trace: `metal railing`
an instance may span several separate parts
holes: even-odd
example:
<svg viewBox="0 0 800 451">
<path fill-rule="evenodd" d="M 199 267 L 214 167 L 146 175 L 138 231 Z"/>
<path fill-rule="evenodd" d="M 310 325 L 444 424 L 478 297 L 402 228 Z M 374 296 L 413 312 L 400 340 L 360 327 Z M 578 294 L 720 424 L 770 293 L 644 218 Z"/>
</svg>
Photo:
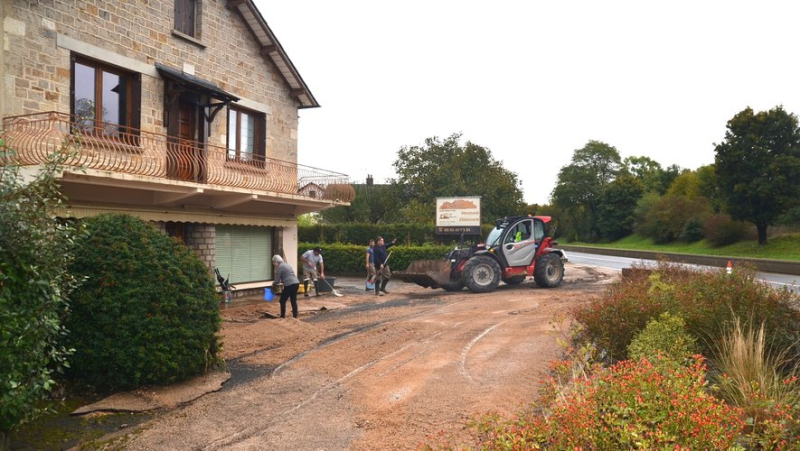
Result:
<svg viewBox="0 0 800 451">
<path fill-rule="evenodd" d="M 67 146 L 74 154 L 65 164 L 69 166 L 190 182 L 206 185 L 252 189 L 333 201 L 350 202 L 355 198 L 355 192 L 344 174 L 257 155 L 247 155 L 246 159 L 232 158 L 227 148 L 177 138 L 112 124 L 104 124 L 92 120 L 76 119 L 65 113 L 45 112 L 27 115 L 8 117 L 3 120 L 3 136 L 6 147 L 12 152 L 5 156 L 22 165 L 34 165 L 44 163 L 49 155 Z"/>
</svg>

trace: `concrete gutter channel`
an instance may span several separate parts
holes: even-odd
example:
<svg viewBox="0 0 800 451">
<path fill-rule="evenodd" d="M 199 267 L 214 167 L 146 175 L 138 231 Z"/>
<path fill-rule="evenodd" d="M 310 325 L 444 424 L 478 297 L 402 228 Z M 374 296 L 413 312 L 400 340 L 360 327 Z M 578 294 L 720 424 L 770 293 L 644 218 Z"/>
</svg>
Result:
<svg viewBox="0 0 800 451">
<path fill-rule="evenodd" d="M 656 260 L 663 258 L 676 262 L 716 267 L 726 267 L 729 260 L 734 265 L 751 265 L 759 271 L 764 272 L 791 275 L 800 275 L 800 261 L 780 260 L 735 257 L 713 256 L 645 251 L 604 248 L 584 246 L 560 245 L 558 247 L 568 252 L 579 252 L 639 259 Z"/>
</svg>

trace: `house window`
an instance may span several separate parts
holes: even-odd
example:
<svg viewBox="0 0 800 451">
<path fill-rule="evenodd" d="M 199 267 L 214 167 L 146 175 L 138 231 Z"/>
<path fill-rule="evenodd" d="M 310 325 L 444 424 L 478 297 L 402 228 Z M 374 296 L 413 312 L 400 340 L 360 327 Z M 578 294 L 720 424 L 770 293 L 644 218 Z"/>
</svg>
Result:
<svg viewBox="0 0 800 451">
<path fill-rule="evenodd" d="M 75 57 L 73 61 L 72 74 L 72 99 L 71 106 L 77 130 L 109 137 L 121 137 L 123 133 L 136 133 L 139 126 L 140 79 L 138 75 L 93 61 Z"/>
<path fill-rule="evenodd" d="M 273 253 L 273 228 L 266 227 L 216 225 L 215 238 L 215 263 L 224 277 L 230 277 L 230 283 L 240 283 L 264 281 L 272 279 L 273 275 L 273 269 L 270 258 Z"/>
<path fill-rule="evenodd" d="M 228 121 L 228 159 L 245 162 L 254 161 L 264 161 L 265 151 L 265 132 L 266 126 L 265 115 L 231 107 L 229 110 Z"/>
<path fill-rule="evenodd" d="M 177 222 L 165 222 L 165 230 L 168 235 L 186 243 L 186 236 L 188 235 L 186 230 L 187 228 L 185 223 Z"/>
<path fill-rule="evenodd" d="M 175 30 L 192 37 L 196 37 L 197 9 L 198 0 L 175 0 L 174 6 L 175 20 Z"/>
</svg>

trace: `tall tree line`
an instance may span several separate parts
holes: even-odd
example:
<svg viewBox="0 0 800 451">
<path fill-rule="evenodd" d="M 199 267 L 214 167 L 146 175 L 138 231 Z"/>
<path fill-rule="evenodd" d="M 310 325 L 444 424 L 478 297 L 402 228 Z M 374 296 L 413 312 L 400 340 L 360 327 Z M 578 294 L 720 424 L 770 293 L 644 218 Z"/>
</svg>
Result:
<svg viewBox="0 0 800 451">
<path fill-rule="evenodd" d="M 568 238 L 582 241 L 615 240 L 636 232 L 662 243 L 680 240 L 690 242 L 705 238 L 718 245 L 729 244 L 747 236 L 746 222 L 755 225 L 759 244 L 767 244 L 767 227 L 777 224 L 797 222 L 800 212 L 800 132 L 797 116 L 777 107 L 769 111 L 756 113 L 750 108 L 743 110 L 728 122 L 724 141 L 715 145 L 715 163 L 694 170 L 682 169 L 674 165 L 665 168 L 647 156 L 628 157 L 622 160 L 616 148 L 604 142 L 590 141 L 582 148 L 575 150 L 571 162 L 560 170 L 557 183 L 551 195 L 552 207 L 562 219 L 562 231 Z"/>
</svg>

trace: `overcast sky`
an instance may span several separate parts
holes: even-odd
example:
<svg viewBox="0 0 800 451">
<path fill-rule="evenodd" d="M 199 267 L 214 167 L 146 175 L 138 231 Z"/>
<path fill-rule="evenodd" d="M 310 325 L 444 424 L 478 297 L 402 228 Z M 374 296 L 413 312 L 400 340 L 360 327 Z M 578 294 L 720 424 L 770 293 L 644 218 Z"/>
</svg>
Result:
<svg viewBox="0 0 800 451">
<path fill-rule="evenodd" d="M 519 176 L 526 203 L 548 203 L 560 169 L 569 163 L 574 151 L 593 139 L 615 146 L 622 157 L 645 155 L 666 166 L 694 169 L 714 161 L 714 144 L 723 141 L 727 121 L 748 106 L 759 112 L 782 104 L 789 113 L 800 114 L 800 2 L 796 1 L 548 1 L 407 0 L 400 2 L 341 0 L 254 0 L 322 108 L 300 110 L 298 163 L 349 174 L 353 182 L 362 184 L 369 173 L 379 182 L 395 177 L 393 163 L 401 146 L 421 145 L 426 138 L 462 133 L 464 139 L 492 150 L 493 157 Z"/>
</svg>

